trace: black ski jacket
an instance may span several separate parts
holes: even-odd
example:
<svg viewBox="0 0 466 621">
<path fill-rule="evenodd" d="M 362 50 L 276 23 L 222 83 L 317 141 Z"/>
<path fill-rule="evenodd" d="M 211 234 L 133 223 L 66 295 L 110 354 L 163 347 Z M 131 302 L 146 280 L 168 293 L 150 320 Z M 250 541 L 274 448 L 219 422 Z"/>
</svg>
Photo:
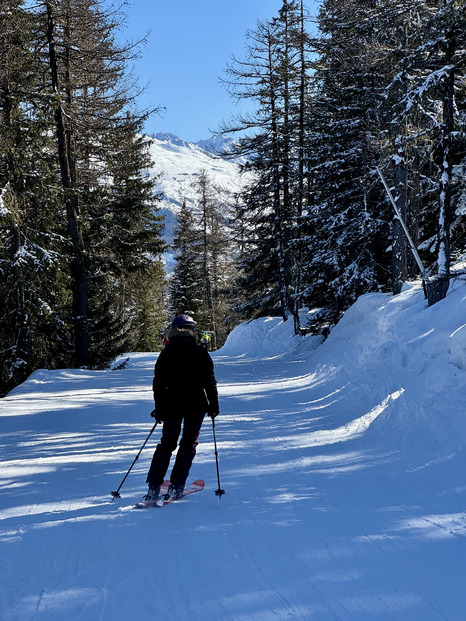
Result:
<svg viewBox="0 0 466 621">
<path fill-rule="evenodd" d="M 194 337 L 185 335 L 171 336 L 168 346 L 161 351 L 155 365 L 154 372 L 153 387 L 156 415 L 157 420 L 164 420 L 172 415 L 187 417 L 200 414 L 209 411 L 209 405 L 217 414 L 219 410 L 218 394 L 213 362 L 208 352 L 201 346 L 197 345 Z"/>
</svg>

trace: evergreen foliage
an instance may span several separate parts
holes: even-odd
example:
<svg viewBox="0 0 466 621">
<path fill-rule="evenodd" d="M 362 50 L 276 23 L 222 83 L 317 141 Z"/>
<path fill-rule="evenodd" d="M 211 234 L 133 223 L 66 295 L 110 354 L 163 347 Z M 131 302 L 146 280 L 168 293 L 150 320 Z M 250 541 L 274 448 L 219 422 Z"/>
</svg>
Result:
<svg viewBox="0 0 466 621">
<path fill-rule="evenodd" d="M 233 297 L 232 288 L 234 267 L 232 263 L 233 247 L 230 228 L 227 218 L 228 206 L 218 198 L 229 193 L 216 187 L 205 170 L 201 170 L 195 183 L 196 199 L 194 207 L 189 210 L 185 201 L 177 218 L 174 243 L 176 261 L 173 275 L 170 281 L 170 306 L 173 315 L 188 313 L 196 319 L 198 333 L 208 331 L 211 336 L 212 348 L 216 349 L 223 344 L 236 319 L 231 309 Z"/>
<path fill-rule="evenodd" d="M 118 353 L 136 344 L 146 348 L 163 321 L 156 307 L 162 300 L 156 291 L 164 286 L 157 260 L 164 247 L 161 238 L 161 224 L 153 191 L 154 179 L 149 176 L 150 163 L 147 146 L 140 134 L 144 115 L 134 114 L 134 87 L 127 79 L 126 63 L 134 53 L 133 46 L 117 46 L 115 39 L 120 17 L 118 11 L 105 12 L 103 2 L 96 0 L 41 0 L 34 4 L 16 0 L 5 0 L 0 11 L 0 197 L 0 270 L 1 336 L 0 365 L 1 394 L 21 381 L 36 368 L 81 365 L 102 366 Z"/>
<path fill-rule="evenodd" d="M 258 104 L 256 114 L 236 119 L 230 125 L 223 127 L 224 131 L 254 130 L 239 140 L 239 153 L 248 158 L 247 170 L 253 173 L 255 180 L 252 187 L 246 192 L 245 201 L 249 208 L 248 221 L 253 225 L 245 231 L 244 252 L 241 262 L 244 274 L 238 283 L 250 293 L 243 308 L 249 309 L 255 313 L 280 312 L 285 320 L 298 306 L 299 294 L 293 298 L 293 270 L 297 266 L 292 251 L 292 237 L 299 234 L 295 225 L 303 212 L 305 172 L 304 128 L 307 106 L 309 51 L 308 38 L 304 30 L 305 17 L 302 2 L 285 2 L 277 18 L 266 23 L 258 22 L 256 30 L 248 33 L 247 57 L 243 60 L 234 58 L 227 71 L 227 83 L 234 97 L 252 99 Z M 267 278 L 258 280 L 261 274 Z"/>
<path fill-rule="evenodd" d="M 195 227 L 193 214 L 187 207 L 184 201 L 182 207 L 177 217 L 173 247 L 176 252 L 176 262 L 173 275 L 170 282 L 170 305 L 173 316 L 186 313 L 195 316 L 198 321 L 203 305 L 203 300 L 200 293 L 202 289 L 202 280 L 200 260 L 200 255 L 198 249 L 200 239 Z"/>
<path fill-rule="evenodd" d="M 310 27 L 302 2 L 284 1 L 277 17 L 249 32 L 245 60 L 234 59 L 227 69 L 227 84 L 236 99 L 252 99 L 257 107 L 250 116 L 233 119 L 223 130 L 248 132 L 239 139 L 238 153 L 248 157 L 246 168 L 254 173 L 254 179 L 246 188 L 237 224 L 243 247 L 239 265 L 241 272 L 237 282 L 242 300 L 241 309 L 249 315 L 294 312 L 296 331 L 300 331 L 299 309 L 302 304 L 322 309 L 317 322 L 326 330 L 360 294 L 378 289 L 398 292 L 406 279 L 417 275 L 417 266 L 407 246 L 405 236 L 376 173 L 376 156 L 392 190 L 398 207 L 427 266 L 441 283 L 440 296 L 447 291 L 451 257 L 464 253 L 465 87 L 465 4 L 460 0 L 408 0 L 400 4 L 385 0 L 323 0 L 317 20 L 317 32 Z"/>
<path fill-rule="evenodd" d="M 312 329 L 326 330 L 361 293 L 377 290 L 399 292 L 404 281 L 417 275 L 417 266 L 375 170 L 378 160 L 398 207 L 436 287 L 436 299 L 445 295 L 453 260 L 465 252 L 466 176 L 466 9 L 463 0 L 322 0 L 315 28 L 309 19 L 303 0 L 283 0 L 279 14 L 248 32 L 245 58 L 233 58 L 224 81 L 235 99 L 253 101 L 254 111 L 225 123 L 222 132 L 241 132 L 234 155 L 242 156 L 249 183 L 233 207 L 203 170 L 198 174 L 196 205 L 180 209 L 174 244 L 176 263 L 168 292 L 160 257 L 164 247 L 147 143 L 141 132 L 146 113 L 135 113 L 136 93 L 126 67 L 136 48 L 115 43 L 122 16 L 118 10 L 106 11 L 104 0 L 2 0 L 0 18 L 0 393 L 4 393 L 38 367 L 77 365 L 101 367 L 124 349 L 156 349 L 169 313 L 193 313 L 200 329 L 212 332 L 214 347 L 222 344 L 237 318 L 279 313 L 285 320 L 293 314 L 296 333 L 302 330 L 299 310 L 303 306 L 322 309 Z"/>
<path fill-rule="evenodd" d="M 12 1 L 3 5 L 0 14 L 0 54 L 2 61 L 0 68 L 0 250 L 0 371 L 1 393 L 23 380 L 32 369 L 51 364 L 67 364 L 70 360 L 65 288 L 68 284 L 66 273 L 66 246 L 63 227 L 56 226 L 60 219 L 60 206 L 54 178 L 54 166 L 43 98 L 41 93 L 40 66 L 37 56 L 37 43 L 35 39 L 35 24 L 31 15 L 21 7 L 22 2 Z"/>
</svg>

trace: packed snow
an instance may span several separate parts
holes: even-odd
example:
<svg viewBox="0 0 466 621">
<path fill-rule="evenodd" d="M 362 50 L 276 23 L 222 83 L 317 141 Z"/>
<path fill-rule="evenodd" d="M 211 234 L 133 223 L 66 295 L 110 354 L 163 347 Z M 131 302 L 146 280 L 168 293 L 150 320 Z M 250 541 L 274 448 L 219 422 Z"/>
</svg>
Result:
<svg viewBox="0 0 466 621">
<path fill-rule="evenodd" d="M 35 621 L 222 620 L 461 621 L 465 620 L 466 526 L 466 285 L 460 277 L 451 285 L 447 298 L 428 309 L 419 283 L 407 285 L 397 297 L 378 293 L 362 296 L 323 343 L 312 337 L 292 337 L 292 322 L 268 317 L 235 328 L 222 349 L 213 354 L 219 384 L 221 412 L 216 423 L 221 486 L 227 492 L 221 497 L 214 495 L 218 487 L 211 422 L 206 418 L 190 479 L 204 478 L 206 489 L 160 509 L 134 510 L 133 505 L 144 495 L 146 473 L 160 432 L 157 428 L 120 491 L 122 499 L 112 500 L 111 491 L 118 487 L 153 425 L 151 383 L 155 354 L 129 354 L 125 367 L 101 372 L 85 370 L 38 371 L 1 401 L 0 572 L 0 620 L 5 621 Z"/>
</svg>

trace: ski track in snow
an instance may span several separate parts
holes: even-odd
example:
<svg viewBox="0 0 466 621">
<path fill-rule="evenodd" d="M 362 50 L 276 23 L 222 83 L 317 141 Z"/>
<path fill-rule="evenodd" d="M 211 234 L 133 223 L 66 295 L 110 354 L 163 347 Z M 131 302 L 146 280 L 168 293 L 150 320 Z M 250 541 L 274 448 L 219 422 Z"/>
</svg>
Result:
<svg viewBox="0 0 466 621">
<path fill-rule="evenodd" d="M 221 483 L 227 494 L 219 498 L 213 493 L 217 487 L 211 420 L 205 421 L 190 479 L 205 478 L 206 490 L 160 509 L 132 510 L 145 491 L 145 477 L 160 431 L 156 430 L 121 490 L 122 499 L 112 501 L 110 491 L 117 488 L 150 430 L 152 372 L 156 354 L 131 354 L 128 368 L 117 371 L 38 371 L 0 402 L 0 621 L 125 621 L 129 619 L 182 621 L 215 620 L 464 621 L 466 602 L 464 591 L 466 518 L 465 499 L 464 413 L 466 375 L 461 350 L 466 341 L 461 330 L 466 302 L 464 284 L 458 283 L 445 301 L 427 310 L 418 286 L 411 286 L 394 299 L 378 293 L 362 297 L 324 343 L 290 336 L 291 327 L 276 319 L 260 320 L 236 328 L 223 349 L 214 354 L 222 408 L 216 424 Z"/>
</svg>

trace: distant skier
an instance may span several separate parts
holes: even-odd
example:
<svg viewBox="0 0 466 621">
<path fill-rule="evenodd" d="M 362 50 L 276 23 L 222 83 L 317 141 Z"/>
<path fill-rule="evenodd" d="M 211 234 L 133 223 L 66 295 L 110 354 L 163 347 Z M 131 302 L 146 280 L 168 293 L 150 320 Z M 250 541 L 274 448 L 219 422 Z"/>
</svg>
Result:
<svg viewBox="0 0 466 621">
<path fill-rule="evenodd" d="M 211 338 L 208 332 L 204 332 L 201 338 L 201 343 L 204 348 L 208 351 L 209 351 L 210 347 Z"/>
<path fill-rule="evenodd" d="M 213 362 L 208 352 L 196 342 L 195 321 L 188 315 L 179 315 L 172 321 L 172 328 L 168 334 L 170 345 L 161 351 L 155 365 L 153 384 L 155 407 L 153 415 L 158 422 L 163 422 L 162 438 L 156 448 L 147 477 L 149 488 L 144 500 L 156 500 L 160 495 L 160 490 L 169 466 L 171 456 L 176 447 L 183 426 L 183 431 L 177 455 L 171 474 L 167 497 L 181 497 L 195 454 L 203 419 L 206 413 L 213 418 L 219 414 L 218 394 Z"/>
</svg>

